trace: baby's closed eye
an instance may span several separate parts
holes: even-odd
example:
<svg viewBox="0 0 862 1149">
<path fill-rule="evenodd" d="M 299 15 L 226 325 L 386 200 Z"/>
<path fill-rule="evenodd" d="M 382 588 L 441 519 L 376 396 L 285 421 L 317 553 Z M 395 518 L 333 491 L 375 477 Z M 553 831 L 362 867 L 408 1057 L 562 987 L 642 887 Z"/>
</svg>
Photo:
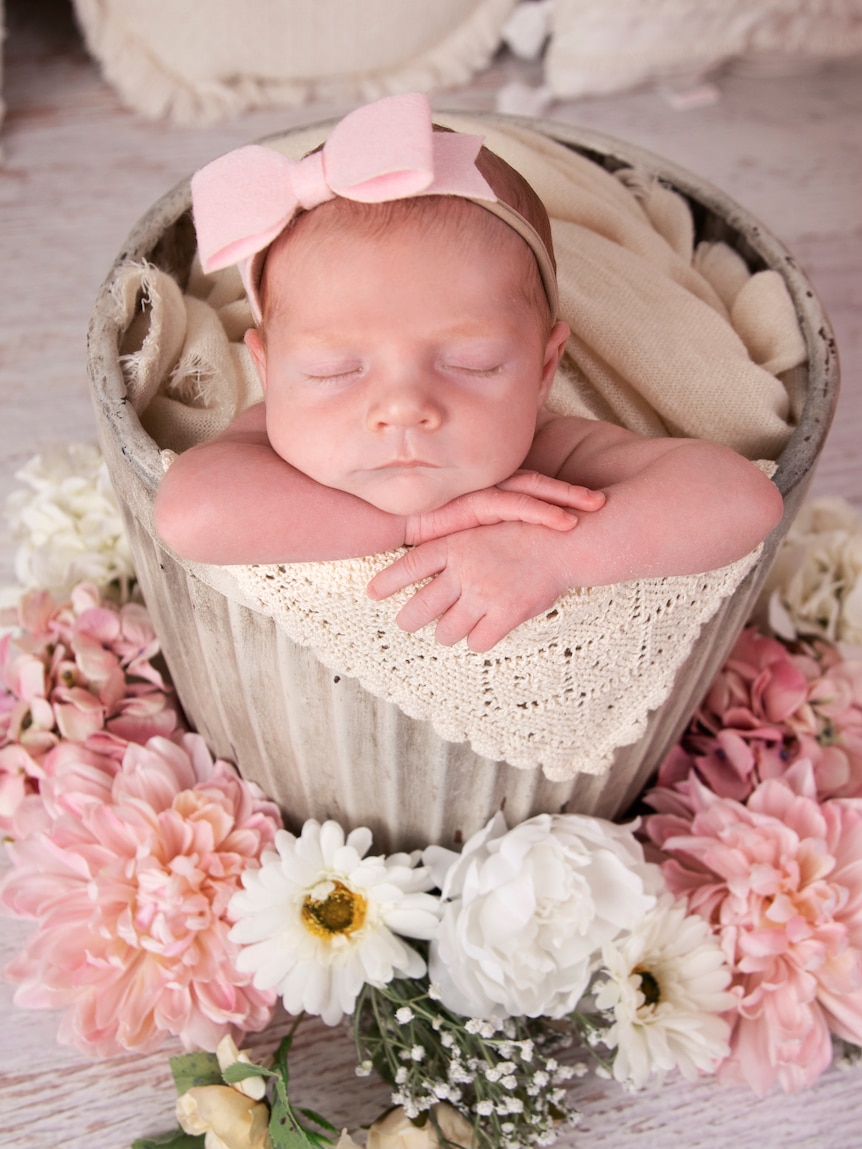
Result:
<svg viewBox="0 0 862 1149">
<path fill-rule="evenodd" d="M 312 384 L 338 383 L 361 377 L 365 369 L 364 364 L 357 362 L 341 362 L 329 364 L 323 363 L 299 367 L 301 377 L 306 381 Z"/>
<path fill-rule="evenodd" d="M 500 373 L 503 369 L 503 364 L 497 364 L 492 366 L 482 367 L 459 363 L 445 363 L 443 366 L 444 370 L 464 373 L 473 376 L 492 376 Z"/>
</svg>

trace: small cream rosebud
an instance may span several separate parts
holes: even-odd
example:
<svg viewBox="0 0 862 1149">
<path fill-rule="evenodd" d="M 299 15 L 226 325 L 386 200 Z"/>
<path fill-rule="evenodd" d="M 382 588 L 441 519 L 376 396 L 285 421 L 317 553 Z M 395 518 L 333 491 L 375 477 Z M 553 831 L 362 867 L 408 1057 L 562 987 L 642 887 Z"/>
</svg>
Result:
<svg viewBox="0 0 862 1149">
<path fill-rule="evenodd" d="M 246 1051 L 240 1051 L 230 1035 L 226 1035 L 219 1043 L 216 1049 L 216 1055 L 220 1069 L 223 1075 L 228 1067 L 235 1064 L 253 1064 Z M 231 1087 L 244 1095 L 257 1101 L 262 1100 L 266 1091 L 266 1083 L 263 1077 L 252 1076 L 231 1084 Z"/>
<path fill-rule="evenodd" d="M 205 1134 L 205 1149 L 272 1149 L 268 1130 L 269 1109 L 266 1103 L 249 1098 L 230 1086 L 211 1085 L 192 1088 L 178 1098 L 176 1110 L 177 1120 L 185 1132 L 194 1135 Z"/>
<path fill-rule="evenodd" d="M 423 1126 L 413 1125 L 403 1108 L 395 1108 L 373 1124 L 369 1129 L 367 1149 L 439 1149 L 441 1143 L 430 1118 Z M 445 1139 L 451 1144 L 469 1149 L 473 1139 L 473 1126 L 451 1105 L 441 1103 L 432 1107 L 431 1111 L 439 1126 Z"/>
<path fill-rule="evenodd" d="M 346 1129 L 343 1129 L 339 1139 L 334 1149 L 362 1149 L 352 1138 Z"/>
</svg>

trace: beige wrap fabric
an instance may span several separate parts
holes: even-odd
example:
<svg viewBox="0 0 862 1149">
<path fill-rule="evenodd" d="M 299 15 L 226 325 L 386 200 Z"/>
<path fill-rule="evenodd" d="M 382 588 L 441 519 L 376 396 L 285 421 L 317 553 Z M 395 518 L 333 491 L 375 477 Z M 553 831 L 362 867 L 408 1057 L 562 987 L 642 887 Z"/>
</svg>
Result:
<svg viewBox="0 0 862 1149">
<path fill-rule="evenodd" d="M 683 435 L 714 439 L 770 466 L 788 440 L 800 403 L 806 347 L 784 280 L 772 269 L 751 274 L 739 255 L 722 243 L 693 245 L 693 225 L 686 200 L 636 170 L 613 174 L 546 137 L 512 125 L 490 127 L 462 117 L 439 116 L 446 125 L 485 135 L 487 144 L 524 173 L 545 201 L 552 219 L 561 288 L 561 315 L 573 331 L 549 404 L 556 410 L 615 421 L 645 435 Z M 617 748 L 632 743 L 643 733 L 649 712 L 663 702 L 701 629 L 754 565 L 758 551 L 715 573 L 569 591 L 549 613 L 521 625 L 487 655 L 438 645 L 431 626 L 414 636 L 401 633 L 393 619 L 408 592 L 375 604 L 364 594 L 367 580 L 398 553 L 335 562 L 229 568 L 242 600 L 273 617 L 295 643 L 311 648 L 327 667 L 356 679 L 372 694 L 396 703 L 409 717 L 429 720 L 443 739 L 469 742 L 476 753 L 520 767 L 542 766 L 550 779 L 606 771 Z M 118 312 L 130 322 L 122 350 L 130 400 L 169 464 L 172 453 L 217 434 L 236 411 L 260 398 L 260 389 L 241 337 L 251 318 L 235 271 L 204 277 L 195 264 L 185 288 L 151 265 L 131 264 L 114 282 Z M 300 157 L 326 134 L 318 128 L 292 134 L 272 145 Z"/>
</svg>

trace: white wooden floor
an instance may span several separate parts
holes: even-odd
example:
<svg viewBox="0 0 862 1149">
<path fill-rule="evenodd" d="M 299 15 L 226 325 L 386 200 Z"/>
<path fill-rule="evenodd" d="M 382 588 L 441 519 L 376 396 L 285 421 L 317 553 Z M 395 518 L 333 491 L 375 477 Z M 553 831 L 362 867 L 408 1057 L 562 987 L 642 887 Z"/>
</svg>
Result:
<svg viewBox="0 0 862 1149">
<path fill-rule="evenodd" d="M 89 440 L 95 435 L 84 368 L 84 341 L 91 302 L 130 226 L 161 193 L 215 154 L 278 129 L 336 114 L 345 108 L 317 105 L 293 112 L 265 111 L 210 130 L 180 130 L 148 122 L 123 108 L 81 46 L 66 1 L 8 0 L 3 91 L 8 110 L 2 133 L 4 160 L 0 172 L 0 500 L 13 488 L 13 472 L 48 439 Z M 679 112 L 657 91 L 552 106 L 546 116 L 606 132 L 662 153 L 723 188 L 753 212 L 792 249 L 810 275 L 832 319 L 843 364 L 844 388 L 838 415 L 815 482 L 815 493 L 841 494 L 862 508 L 862 62 L 858 58 L 817 72 L 769 79 L 736 74 L 719 78 L 720 100 L 712 105 Z M 165 1056 L 127 1057 L 96 1065 L 54 1045 L 55 1017 L 14 1010 L 10 986 L 0 987 L 0 1144 L 11 1149 L 123 1149 L 135 1136 L 172 1127 L 172 1094 Z M 807 1095 L 758 1100 L 743 1090 L 722 1089 L 709 1082 L 632 1097 L 590 1078 L 581 1084 L 582 1128 L 562 1143 L 588 1149 L 719 1149 L 745 1142 L 763 1149 L 862 1148 L 862 1073 L 833 1070 Z M 351 1126 L 372 1119 L 386 1102 L 385 1091 L 353 1076 L 348 1041 L 311 1024 L 299 1044 L 294 1080 L 301 1100 Z M 496 89 L 509 78 L 538 80 L 536 68 L 503 58 L 469 88 L 436 95 L 436 107 L 469 110 L 492 110 Z M 27 932 L 19 923 L 1 922 L 0 959 L 8 959 Z M 11 545 L 0 536 L 0 583 L 11 580 Z"/>
</svg>

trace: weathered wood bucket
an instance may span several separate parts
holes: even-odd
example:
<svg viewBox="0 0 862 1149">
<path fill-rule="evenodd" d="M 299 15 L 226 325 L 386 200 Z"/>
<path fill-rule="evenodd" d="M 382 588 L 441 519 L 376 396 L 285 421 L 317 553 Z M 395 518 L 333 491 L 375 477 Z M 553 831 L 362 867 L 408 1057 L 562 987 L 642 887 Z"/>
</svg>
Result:
<svg viewBox="0 0 862 1149">
<path fill-rule="evenodd" d="M 435 841 L 456 845 L 502 807 L 511 825 L 539 811 L 566 809 L 612 817 L 627 809 L 691 715 L 748 616 L 778 545 L 801 504 L 838 400 L 838 367 L 829 325 L 814 292 L 789 252 L 730 198 L 689 173 L 649 153 L 607 137 L 555 123 L 488 116 L 488 124 L 511 123 L 551 138 L 609 170 L 640 166 L 689 200 L 698 239 L 727 242 L 753 270 L 772 268 L 784 277 L 808 347 L 805 397 L 796 428 L 780 456 L 774 478 L 785 500 L 785 519 L 767 540 L 760 560 L 704 626 L 663 704 L 650 711 L 642 737 L 617 749 L 610 768 L 602 773 L 579 772 L 566 781 L 550 781 L 540 768 L 524 769 L 478 754 L 468 742 L 447 741 L 429 721 L 415 718 L 322 662 L 310 648 L 296 643 L 240 590 L 230 568 L 204 566 L 182 560 L 164 547 L 153 527 L 153 502 L 163 471 L 159 445 L 145 432 L 128 399 L 119 350 L 123 337 L 111 293 L 119 269 L 130 260 L 149 260 L 184 283 L 195 248 L 187 180 L 165 195 L 134 228 L 96 302 L 89 333 L 89 366 L 101 445 L 126 518 L 139 578 L 182 704 L 215 753 L 229 759 L 282 804 L 289 825 L 296 830 L 307 817 L 334 817 L 346 826 L 370 825 L 378 849 L 411 848 Z"/>
</svg>

